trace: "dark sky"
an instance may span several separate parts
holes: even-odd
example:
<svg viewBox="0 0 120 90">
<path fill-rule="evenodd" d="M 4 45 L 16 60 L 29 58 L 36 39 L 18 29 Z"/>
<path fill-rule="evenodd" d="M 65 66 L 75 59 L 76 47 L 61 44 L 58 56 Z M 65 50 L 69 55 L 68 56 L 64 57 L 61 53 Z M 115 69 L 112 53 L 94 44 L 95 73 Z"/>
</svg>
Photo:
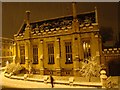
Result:
<svg viewBox="0 0 120 90">
<path fill-rule="evenodd" d="M 0 0 L 0 38 L 2 35 L 2 2 Z"/>
<path fill-rule="evenodd" d="M 13 35 L 17 33 L 23 22 L 25 18 L 25 12 L 26 10 L 30 10 L 31 12 L 30 19 L 31 23 L 32 21 L 36 21 L 46 19 L 52 18 L 59 17 L 72 14 L 72 6 L 71 2 L 67 3 L 63 2 L 55 2 L 57 3 L 51 2 L 45 2 L 47 3 L 39 2 L 15 2 L 17 3 L 11 2 L 12 3 L 7 2 L 3 2 L 2 5 L 2 33 L 3 37 L 13 38 Z M 118 3 L 116 2 L 83 2 L 78 2 L 77 5 L 77 13 L 81 13 L 86 12 L 93 11 L 95 6 L 97 6 L 98 12 L 99 23 L 100 27 L 104 27 L 112 29 L 115 32 L 113 33 L 117 33 L 118 29 Z M 117 36 L 117 34 L 114 34 L 114 38 L 118 37 Z"/>
</svg>

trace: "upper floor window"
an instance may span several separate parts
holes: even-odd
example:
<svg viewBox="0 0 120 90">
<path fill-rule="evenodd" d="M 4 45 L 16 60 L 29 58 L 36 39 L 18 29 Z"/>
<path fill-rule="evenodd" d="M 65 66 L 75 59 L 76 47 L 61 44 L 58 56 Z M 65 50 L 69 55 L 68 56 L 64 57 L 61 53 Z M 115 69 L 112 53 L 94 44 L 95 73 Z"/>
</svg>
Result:
<svg viewBox="0 0 120 90">
<path fill-rule="evenodd" d="M 2 56 L 6 56 L 6 52 L 4 51 L 3 50 Z"/>
<path fill-rule="evenodd" d="M 6 45 L 4 43 L 3 48 L 4 49 L 6 49 Z"/>
<path fill-rule="evenodd" d="M 90 41 L 83 41 L 83 48 L 84 56 L 84 60 L 87 61 L 91 56 L 90 43 Z"/>
<path fill-rule="evenodd" d="M 9 56 L 9 52 L 7 52 L 7 56 Z"/>
<path fill-rule="evenodd" d="M 20 61 L 21 59 L 20 63 L 22 64 L 25 64 L 25 47 L 26 46 L 22 45 L 20 47 Z"/>
<path fill-rule="evenodd" d="M 12 52 L 10 52 L 11 54 L 12 57 Z"/>
<path fill-rule="evenodd" d="M 0 49 L 0 58 L 2 55 L 2 51 Z"/>
<path fill-rule="evenodd" d="M 53 43 L 49 43 L 48 46 L 48 64 L 54 64 L 54 44 Z"/>
<path fill-rule="evenodd" d="M 38 64 L 38 46 L 37 45 L 33 45 L 33 64 Z"/>
<path fill-rule="evenodd" d="M 72 62 L 72 47 L 71 42 L 65 42 L 65 46 L 66 56 L 66 64 L 71 64 Z"/>
</svg>

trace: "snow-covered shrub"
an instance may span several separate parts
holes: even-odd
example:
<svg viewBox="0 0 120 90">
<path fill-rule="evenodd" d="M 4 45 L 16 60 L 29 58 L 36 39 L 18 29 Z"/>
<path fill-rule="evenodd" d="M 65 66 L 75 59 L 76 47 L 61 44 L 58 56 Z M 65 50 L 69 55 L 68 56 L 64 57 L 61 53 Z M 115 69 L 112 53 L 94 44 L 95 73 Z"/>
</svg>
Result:
<svg viewBox="0 0 120 90">
<path fill-rule="evenodd" d="M 7 73 L 11 73 L 13 70 L 16 64 L 12 63 L 8 64 L 10 65 L 7 65 L 5 72 Z"/>
<path fill-rule="evenodd" d="M 6 71 L 4 72 L 11 74 L 9 73 L 15 74 L 19 74 L 22 69 L 23 71 L 24 67 L 22 67 L 19 63 L 15 64 L 16 63 L 12 63 L 10 64 L 6 67 Z"/>
<path fill-rule="evenodd" d="M 82 68 L 81 68 L 79 73 L 80 73 L 81 76 L 85 77 L 89 77 L 89 82 L 90 80 L 90 78 L 93 77 L 99 77 L 100 75 L 101 66 L 100 66 L 94 58 L 91 58 L 86 61 L 88 62 L 82 62 Z"/>
<path fill-rule="evenodd" d="M 23 67 L 18 63 L 17 63 L 12 72 L 14 73 L 12 74 L 19 74 L 22 69 L 24 69 L 24 67 Z"/>
</svg>

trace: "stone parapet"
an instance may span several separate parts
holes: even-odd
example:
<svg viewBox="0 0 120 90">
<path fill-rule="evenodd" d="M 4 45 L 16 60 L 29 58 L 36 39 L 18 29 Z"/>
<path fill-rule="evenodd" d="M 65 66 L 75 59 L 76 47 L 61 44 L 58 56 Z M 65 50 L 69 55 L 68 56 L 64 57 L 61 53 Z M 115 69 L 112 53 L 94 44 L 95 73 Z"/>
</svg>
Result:
<svg viewBox="0 0 120 90">
<path fill-rule="evenodd" d="M 106 49 L 103 49 L 103 53 L 106 54 L 120 54 L 120 48 L 110 48 Z"/>
</svg>

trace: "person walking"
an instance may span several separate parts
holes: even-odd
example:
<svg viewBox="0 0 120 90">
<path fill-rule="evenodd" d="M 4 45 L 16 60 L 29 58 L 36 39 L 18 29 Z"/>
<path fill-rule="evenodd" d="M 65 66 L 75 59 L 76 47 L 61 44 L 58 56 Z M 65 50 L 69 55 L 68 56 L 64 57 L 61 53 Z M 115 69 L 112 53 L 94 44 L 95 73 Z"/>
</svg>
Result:
<svg viewBox="0 0 120 90">
<path fill-rule="evenodd" d="M 54 80 L 51 74 L 50 76 L 50 80 L 52 88 L 54 87 Z"/>
</svg>

